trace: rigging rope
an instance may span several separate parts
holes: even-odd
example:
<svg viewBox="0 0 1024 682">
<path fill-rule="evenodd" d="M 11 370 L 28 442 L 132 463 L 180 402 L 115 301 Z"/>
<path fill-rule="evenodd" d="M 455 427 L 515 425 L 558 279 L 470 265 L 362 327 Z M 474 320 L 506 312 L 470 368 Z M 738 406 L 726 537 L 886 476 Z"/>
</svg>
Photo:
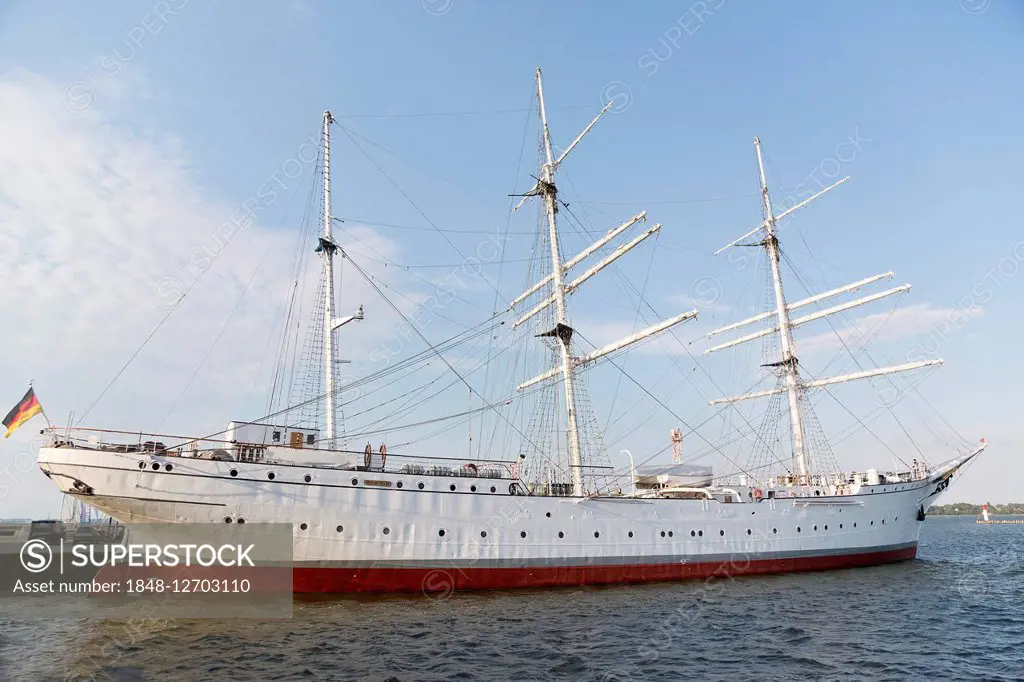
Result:
<svg viewBox="0 0 1024 682">
<path fill-rule="evenodd" d="M 725 393 L 704 366 L 702 362 L 690 352 L 689 347 L 678 337 L 676 328 L 668 329 L 667 334 L 671 336 L 683 350 L 695 365 L 694 370 L 699 369 L 712 385 L 721 394 Z M 680 374 L 695 390 L 703 399 L 707 400 L 707 396 L 701 387 L 690 378 L 688 373 L 681 368 L 678 360 L 667 348 L 661 336 L 655 338 L 665 351 L 667 356 Z M 616 275 L 620 285 L 620 289 L 628 296 L 639 295 L 636 287 L 629 278 L 624 275 L 618 265 L 614 263 L 610 266 Z M 590 238 L 594 238 L 593 232 L 585 227 L 570 211 L 570 215 L 577 223 L 580 230 Z M 642 302 L 655 316 L 652 321 L 649 317 L 648 322 L 656 321 L 662 317 L 649 302 L 640 298 Z M 743 414 L 737 411 L 737 413 L 744 422 L 751 433 L 756 434 L 756 429 Z M 721 408 L 705 422 L 727 410 L 731 406 L 727 405 Z M 571 179 L 569 179 L 570 188 L 574 190 Z"/>
<path fill-rule="evenodd" d="M 532 114 L 534 96 L 531 89 L 529 104 L 526 111 L 520 150 L 517 159 L 517 163 L 512 183 L 513 187 L 517 184 L 521 171 Z M 502 247 L 497 278 L 497 285 L 492 305 L 493 313 L 497 315 L 501 299 L 498 293 L 507 260 L 504 247 Z M 490 381 L 490 371 L 494 340 L 492 336 L 488 348 L 487 362 L 482 393 L 487 394 Z M 507 236 L 511 225 L 512 211 L 515 199 L 510 196 L 506 216 L 506 220 L 503 234 Z M 481 418 L 477 436 L 477 444 L 478 456 L 482 452 L 483 442 L 484 420 Z"/>
<path fill-rule="evenodd" d="M 419 330 L 408 318 L 376 285 L 372 279 L 368 277 L 361 267 L 353 260 L 352 265 L 377 292 L 382 298 L 412 329 L 428 348 L 442 360 L 445 364 L 467 387 L 471 393 L 481 399 L 487 405 L 487 399 L 478 392 L 452 364 L 445 357 Z M 529 440 L 525 434 L 521 431 L 498 410 L 493 412 L 503 419 L 525 439 Z"/>
<path fill-rule="evenodd" d="M 355 139 L 355 133 L 338 124 L 339 128 L 343 131 L 352 143 L 406 200 L 433 229 L 444 238 L 449 245 L 467 264 L 470 260 L 462 251 L 427 215 L 419 206 L 376 161 L 366 151 Z M 480 271 L 480 278 L 493 290 L 498 293 L 497 287 Z"/>
</svg>

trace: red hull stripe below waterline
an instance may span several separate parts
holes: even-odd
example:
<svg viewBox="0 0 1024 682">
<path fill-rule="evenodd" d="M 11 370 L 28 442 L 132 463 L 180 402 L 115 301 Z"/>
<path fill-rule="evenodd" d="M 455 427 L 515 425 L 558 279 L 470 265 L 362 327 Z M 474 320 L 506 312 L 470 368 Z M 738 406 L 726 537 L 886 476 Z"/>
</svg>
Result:
<svg viewBox="0 0 1024 682">
<path fill-rule="evenodd" d="M 588 566 L 466 567 L 296 567 L 293 571 L 293 590 L 298 593 L 407 592 L 435 593 L 456 591 L 651 582 L 837 569 L 875 565 L 913 559 L 916 555 L 916 545 L 887 550 L 864 553 L 839 554 L 751 560 L 739 558 L 734 561 L 697 563 L 594 565 Z"/>
</svg>

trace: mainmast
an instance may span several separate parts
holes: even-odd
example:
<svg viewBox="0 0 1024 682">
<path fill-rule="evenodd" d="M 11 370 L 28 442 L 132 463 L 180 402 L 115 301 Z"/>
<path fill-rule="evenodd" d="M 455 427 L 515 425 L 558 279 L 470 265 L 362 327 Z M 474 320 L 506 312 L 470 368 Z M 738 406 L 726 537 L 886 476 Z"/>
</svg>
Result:
<svg viewBox="0 0 1024 682">
<path fill-rule="evenodd" d="M 554 182 L 555 169 L 543 93 L 542 74 L 539 67 L 536 74 L 539 107 L 546 158 L 542 173 L 543 178 L 538 184 L 538 189 L 543 197 L 547 218 L 552 266 L 553 295 L 555 304 L 556 324 L 552 334 L 558 338 L 566 407 L 566 422 L 571 472 L 574 494 L 578 496 L 583 495 L 582 462 L 573 377 L 573 366 L 570 349 L 573 330 L 569 324 L 565 300 L 564 273 L 556 223 L 557 203 L 557 192 Z"/>
<path fill-rule="evenodd" d="M 329 447 L 333 447 L 335 435 L 335 416 L 334 383 L 335 357 L 333 340 L 334 304 L 334 278 L 333 257 L 337 247 L 332 236 L 330 166 L 330 124 L 334 121 L 330 111 L 324 111 L 323 118 L 323 234 L 320 240 L 319 250 L 323 261 L 324 316 L 323 345 L 323 359 L 324 385 L 326 400 L 325 408 L 326 416 L 324 437 Z"/>
<path fill-rule="evenodd" d="M 552 272 L 535 283 L 510 303 L 510 310 L 550 284 L 552 293 L 520 317 L 512 326 L 516 328 L 553 304 L 555 308 L 555 328 L 536 335 L 542 337 L 554 337 L 558 340 L 560 361 L 559 365 L 519 385 L 517 391 L 556 377 L 563 381 L 566 404 L 567 437 L 574 496 L 585 496 L 578 414 L 574 382 L 575 371 L 619 350 L 659 333 L 683 321 L 696 317 L 696 310 L 685 312 L 651 326 L 625 338 L 606 345 L 582 357 L 572 356 L 571 345 L 574 331 L 569 323 L 566 298 L 590 278 L 660 230 L 658 223 L 619 247 L 570 282 L 565 282 L 566 275 L 574 268 L 638 222 L 646 220 L 646 212 L 641 212 L 608 232 L 568 261 L 562 261 L 557 222 L 557 190 L 555 184 L 555 173 L 567 156 L 610 108 L 611 101 L 566 148 L 556 160 L 553 155 L 546 114 L 541 71 L 538 67 L 536 74 L 539 107 L 546 160 L 536 184 L 512 211 L 517 210 L 531 196 L 543 196 L 547 222 Z"/>
<path fill-rule="evenodd" d="M 757 156 L 761 189 L 765 218 L 765 237 L 763 241 L 769 259 L 776 303 L 776 311 L 781 342 L 782 358 L 779 364 L 783 370 L 789 405 L 792 443 L 792 456 L 798 472 L 803 477 L 808 476 L 808 461 L 806 457 L 802 408 L 802 390 L 798 369 L 798 363 L 780 271 L 780 260 L 775 218 L 767 185 L 759 137 L 755 137 L 754 142 Z"/>
</svg>

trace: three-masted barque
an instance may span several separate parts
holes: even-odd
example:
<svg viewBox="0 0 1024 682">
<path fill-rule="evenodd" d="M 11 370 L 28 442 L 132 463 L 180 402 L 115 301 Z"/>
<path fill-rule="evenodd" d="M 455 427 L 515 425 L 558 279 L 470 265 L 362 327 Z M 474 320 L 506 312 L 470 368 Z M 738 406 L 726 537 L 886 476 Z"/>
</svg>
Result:
<svg viewBox="0 0 1024 682">
<path fill-rule="evenodd" d="M 920 460 L 898 472 L 869 467 L 853 473 L 816 467 L 807 445 L 807 395 L 816 389 L 840 383 L 921 369 L 942 362 L 929 360 L 808 381 L 801 371 L 794 334 L 796 327 L 902 291 L 903 287 L 825 308 L 817 304 L 884 279 L 882 274 L 792 303 L 786 300 L 776 222 L 832 188 L 776 214 L 767 187 L 759 140 L 755 140 L 763 206 L 762 224 L 724 248 L 757 247 L 766 255 L 773 292 L 769 311 L 711 332 L 715 336 L 760 323 L 762 329 L 713 347 L 712 352 L 767 336 L 778 340 L 779 353 L 765 369 L 778 379 L 777 387 L 715 401 L 724 404 L 766 397 L 786 398 L 792 461 L 779 473 L 748 471 L 724 481 L 710 470 L 682 464 L 630 468 L 628 485 L 607 485 L 582 442 L 580 374 L 587 366 L 696 317 L 697 310 L 683 311 L 616 342 L 583 353 L 571 322 L 568 300 L 586 281 L 661 229 L 657 224 L 619 243 L 647 214 L 641 213 L 612 229 L 571 259 L 562 258 L 556 176 L 562 163 L 604 114 L 608 106 L 556 158 L 550 138 L 540 69 L 536 73 L 542 162 L 535 185 L 522 197 L 540 199 L 547 272 L 510 303 L 508 329 L 524 328 L 549 348 L 553 366 L 514 387 L 520 394 L 543 386 L 558 393 L 562 442 L 547 453 L 519 451 L 491 459 L 416 456 L 384 449 L 348 450 L 335 420 L 338 386 L 335 336 L 341 326 L 363 318 L 363 311 L 339 317 L 335 309 L 335 259 L 346 254 L 332 234 L 330 165 L 331 113 L 322 119 L 322 229 L 316 249 L 323 268 L 317 320 L 323 410 L 318 424 L 300 423 L 281 413 L 250 421 L 233 421 L 221 435 L 179 439 L 80 427 L 51 429 L 39 457 L 39 467 L 63 491 L 126 523 L 291 523 L 294 529 L 294 590 L 301 592 L 369 592 L 457 590 L 640 582 L 865 566 L 915 558 L 920 527 L 927 511 L 957 472 L 985 447 L 968 448 L 937 467 Z M 604 256 L 584 271 L 584 261 Z"/>
</svg>

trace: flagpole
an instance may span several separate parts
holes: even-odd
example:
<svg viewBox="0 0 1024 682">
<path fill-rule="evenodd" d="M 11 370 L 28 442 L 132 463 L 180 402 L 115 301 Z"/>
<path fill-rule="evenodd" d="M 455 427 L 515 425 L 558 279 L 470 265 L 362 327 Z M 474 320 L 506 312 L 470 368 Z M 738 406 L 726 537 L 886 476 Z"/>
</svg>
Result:
<svg viewBox="0 0 1024 682">
<path fill-rule="evenodd" d="M 40 413 L 44 418 L 47 423 L 47 428 L 53 428 L 53 423 L 49 419 L 42 406 L 41 402 L 38 401 L 38 397 L 36 397 L 40 409 Z M 34 379 L 30 379 L 30 389 L 34 390 Z"/>
</svg>

